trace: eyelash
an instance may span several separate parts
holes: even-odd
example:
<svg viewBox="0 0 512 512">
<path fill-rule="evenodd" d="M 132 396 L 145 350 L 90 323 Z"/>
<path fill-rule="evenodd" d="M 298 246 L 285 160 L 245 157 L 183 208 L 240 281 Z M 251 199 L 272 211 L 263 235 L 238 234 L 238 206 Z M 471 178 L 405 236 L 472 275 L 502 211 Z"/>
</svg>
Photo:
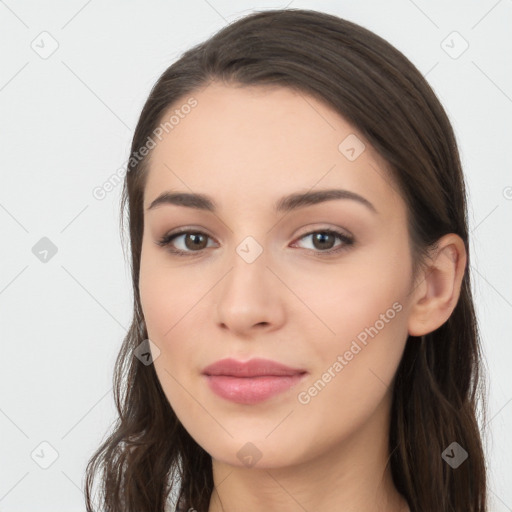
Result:
<svg viewBox="0 0 512 512">
<path fill-rule="evenodd" d="M 301 236 L 298 240 L 300 240 L 311 235 L 320 233 L 323 234 L 332 234 L 339 238 L 344 243 L 336 248 L 323 251 L 311 249 L 305 249 L 309 251 L 313 251 L 315 255 L 322 257 L 328 257 L 349 249 L 354 243 L 354 238 L 336 230 L 332 229 L 321 229 L 309 232 Z M 178 249 L 172 248 L 170 244 L 176 238 L 182 235 L 192 234 L 199 235 L 204 235 L 209 238 L 212 238 L 210 236 L 203 232 L 195 230 L 183 230 L 178 232 L 164 235 L 156 244 L 162 247 L 166 247 L 168 251 L 174 255 L 182 257 L 191 257 L 204 251 L 206 249 L 202 249 L 195 251 L 185 251 Z"/>
</svg>

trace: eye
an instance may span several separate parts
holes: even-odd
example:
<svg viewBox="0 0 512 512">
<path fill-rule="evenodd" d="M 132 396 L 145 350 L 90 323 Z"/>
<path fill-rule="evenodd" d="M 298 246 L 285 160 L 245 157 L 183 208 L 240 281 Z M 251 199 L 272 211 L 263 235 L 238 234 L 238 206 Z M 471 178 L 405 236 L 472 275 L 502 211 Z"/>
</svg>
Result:
<svg viewBox="0 0 512 512">
<path fill-rule="evenodd" d="M 183 230 L 178 232 L 167 234 L 155 243 L 162 247 L 166 247 L 170 253 L 180 256 L 191 256 L 195 253 L 201 253 L 204 249 L 208 248 L 208 239 L 212 239 L 206 233 L 199 231 Z M 301 240 L 311 237 L 313 248 L 311 250 L 322 256 L 327 256 L 345 250 L 350 246 L 354 244 L 354 238 L 336 230 L 330 229 L 311 231 L 303 235 L 298 239 Z M 338 245 L 334 245 L 336 238 L 342 242 Z M 182 246 L 177 248 L 174 244 Z M 176 244 L 179 239 L 180 243 Z"/>
<path fill-rule="evenodd" d="M 354 238 L 336 230 L 330 229 L 326 229 L 324 230 L 319 230 L 310 232 L 300 237 L 299 240 L 310 238 L 313 246 L 312 250 L 316 251 L 320 256 L 336 253 L 346 249 L 354 243 Z M 342 243 L 333 246 L 337 237 Z"/>
<path fill-rule="evenodd" d="M 206 242 L 209 237 L 209 235 L 199 231 L 186 231 L 184 230 L 179 232 L 166 235 L 156 242 L 159 246 L 166 247 L 171 253 L 179 255 L 188 255 L 188 253 L 199 252 L 206 248 L 207 248 Z M 182 248 L 176 248 L 171 244 L 182 237 L 181 244 Z"/>
</svg>

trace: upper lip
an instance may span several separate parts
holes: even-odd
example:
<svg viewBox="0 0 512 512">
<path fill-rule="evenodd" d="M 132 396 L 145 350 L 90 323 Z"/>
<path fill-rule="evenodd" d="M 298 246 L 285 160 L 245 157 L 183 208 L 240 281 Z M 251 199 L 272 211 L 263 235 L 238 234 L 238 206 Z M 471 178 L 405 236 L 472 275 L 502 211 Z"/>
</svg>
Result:
<svg viewBox="0 0 512 512">
<path fill-rule="evenodd" d="M 230 358 L 225 358 L 214 363 L 204 368 L 202 373 L 211 376 L 224 376 L 245 377 L 268 376 L 290 376 L 305 373 L 305 370 L 290 367 L 272 360 L 267 359 L 255 358 L 248 361 L 240 361 Z"/>
</svg>

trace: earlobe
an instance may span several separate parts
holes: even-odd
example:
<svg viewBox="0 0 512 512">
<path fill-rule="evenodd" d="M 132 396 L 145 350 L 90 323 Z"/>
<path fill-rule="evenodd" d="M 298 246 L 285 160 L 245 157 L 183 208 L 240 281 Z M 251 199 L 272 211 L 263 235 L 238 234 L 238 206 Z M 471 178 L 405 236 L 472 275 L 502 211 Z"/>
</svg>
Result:
<svg viewBox="0 0 512 512">
<path fill-rule="evenodd" d="M 464 242 L 458 235 L 451 233 L 439 239 L 435 250 L 431 253 L 431 257 L 423 272 L 422 281 L 417 285 L 409 317 L 408 331 L 411 336 L 421 336 L 429 333 L 438 328 L 446 322 L 455 308 L 459 298 L 462 281 L 466 267 L 467 257 Z"/>
</svg>

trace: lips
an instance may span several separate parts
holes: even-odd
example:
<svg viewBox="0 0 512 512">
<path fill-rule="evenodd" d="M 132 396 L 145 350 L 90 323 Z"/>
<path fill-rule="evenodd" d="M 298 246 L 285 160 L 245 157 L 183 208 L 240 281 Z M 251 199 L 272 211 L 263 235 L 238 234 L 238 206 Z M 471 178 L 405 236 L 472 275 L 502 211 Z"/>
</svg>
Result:
<svg viewBox="0 0 512 512">
<path fill-rule="evenodd" d="M 244 362 L 228 358 L 216 362 L 206 367 L 202 372 L 205 377 L 210 388 L 217 395 L 227 400 L 241 404 L 255 404 L 268 399 L 289 389 L 295 385 L 308 373 L 304 370 L 290 367 L 268 359 L 254 359 Z"/>
<path fill-rule="evenodd" d="M 264 376 L 290 376 L 305 373 L 305 370 L 292 368 L 268 359 L 252 359 L 246 362 L 238 361 L 234 359 L 228 358 L 214 363 L 203 370 L 203 374 L 214 376 L 253 377 Z"/>
</svg>

